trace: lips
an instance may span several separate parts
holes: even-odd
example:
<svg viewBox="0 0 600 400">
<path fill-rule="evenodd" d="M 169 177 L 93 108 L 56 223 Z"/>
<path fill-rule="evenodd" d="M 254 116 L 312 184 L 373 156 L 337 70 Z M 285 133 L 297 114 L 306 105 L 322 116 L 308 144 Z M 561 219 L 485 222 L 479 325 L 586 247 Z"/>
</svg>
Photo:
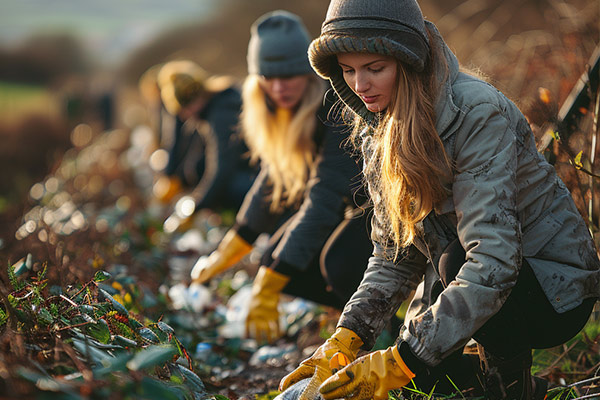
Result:
<svg viewBox="0 0 600 400">
<path fill-rule="evenodd" d="M 364 103 L 371 104 L 376 102 L 378 98 L 378 95 L 372 96 L 364 96 L 362 95 L 360 96 Z"/>
</svg>

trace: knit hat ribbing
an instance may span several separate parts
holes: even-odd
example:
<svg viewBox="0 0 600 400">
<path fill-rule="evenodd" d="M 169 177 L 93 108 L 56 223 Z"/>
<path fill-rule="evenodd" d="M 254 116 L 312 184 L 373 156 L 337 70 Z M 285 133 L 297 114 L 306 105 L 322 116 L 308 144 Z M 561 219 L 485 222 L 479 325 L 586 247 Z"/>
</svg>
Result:
<svg viewBox="0 0 600 400">
<path fill-rule="evenodd" d="M 314 70 L 321 76 L 331 81 L 332 86 L 344 103 L 366 120 L 371 121 L 376 116 L 367 109 L 363 103 L 346 84 L 335 56 L 340 53 L 356 52 L 381 54 L 391 56 L 418 71 L 422 71 L 427 61 L 430 48 L 424 19 L 419 6 L 415 0 L 331 0 L 324 23 L 322 25 L 321 35 L 309 45 L 309 60 Z"/>
<path fill-rule="evenodd" d="M 307 53 L 310 37 L 304 25 L 299 17 L 287 11 L 279 10 L 265 14 L 252 25 L 247 57 L 249 74 L 257 74 L 269 77 L 278 76 L 289 76 L 307 74 L 313 72 L 308 61 Z"/>
</svg>

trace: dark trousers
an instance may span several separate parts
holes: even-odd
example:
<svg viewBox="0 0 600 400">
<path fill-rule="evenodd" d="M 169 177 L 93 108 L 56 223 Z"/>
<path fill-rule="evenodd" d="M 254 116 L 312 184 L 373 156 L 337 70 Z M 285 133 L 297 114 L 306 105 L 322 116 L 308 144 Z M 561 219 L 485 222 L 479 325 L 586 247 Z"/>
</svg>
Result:
<svg viewBox="0 0 600 400">
<path fill-rule="evenodd" d="M 523 259 L 517 282 L 501 309 L 484 324 L 472 337 L 483 346 L 486 352 L 497 359 L 509 361 L 519 357 L 525 369 L 531 362 L 531 350 L 535 348 L 548 348 L 562 344 L 577 334 L 587 322 L 597 299 L 593 298 L 587 299 L 580 305 L 569 311 L 562 313 L 556 312 L 546 296 L 527 261 Z M 437 382 L 436 392 L 446 386 L 450 392 L 455 392 L 453 385 L 447 385 L 447 374 L 458 387 L 461 382 L 464 388 L 467 381 L 475 375 L 473 359 L 462 355 L 462 348 L 422 376 L 414 380 L 422 388 L 430 388 Z M 437 285 L 437 290 L 432 291 L 432 303 L 440 293 L 455 278 L 465 261 L 466 254 L 459 241 L 455 240 L 446 249 L 440 258 L 439 269 L 440 280 Z"/>
<path fill-rule="evenodd" d="M 344 219 L 327 240 L 322 249 L 311 261 L 306 270 L 289 269 L 284 272 L 292 278 L 283 290 L 284 293 L 303 298 L 325 305 L 341 309 L 356 290 L 361 281 L 373 248 L 368 229 L 370 225 L 368 216 L 365 211 L 350 219 Z M 270 265 L 271 254 L 277 246 L 282 235 L 275 234 L 263 258 L 263 265 Z M 285 226 L 279 231 L 285 231 Z"/>
</svg>

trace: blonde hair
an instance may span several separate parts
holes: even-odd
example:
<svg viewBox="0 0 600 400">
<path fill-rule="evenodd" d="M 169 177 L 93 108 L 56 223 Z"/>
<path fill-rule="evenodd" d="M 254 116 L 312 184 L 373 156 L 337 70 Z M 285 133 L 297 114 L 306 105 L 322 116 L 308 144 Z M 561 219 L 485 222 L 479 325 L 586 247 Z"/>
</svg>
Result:
<svg viewBox="0 0 600 400">
<path fill-rule="evenodd" d="M 436 129 L 435 103 L 439 92 L 439 76 L 434 73 L 435 57 L 436 50 L 432 48 L 430 61 L 423 72 L 417 72 L 410 68 L 406 68 L 398 61 L 396 92 L 386 112 L 381 117 L 373 131 L 370 141 L 369 154 L 365 154 L 365 174 L 377 218 L 378 228 L 388 237 L 380 238 L 394 243 L 397 256 L 400 249 L 412 243 L 416 233 L 416 224 L 423 220 L 436 204 L 447 196 L 444 184 L 449 178 L 451 173 L 451 163 L 446 154 L 442 142 Z M 361 120 L 355 126 L 353 134 L 355 138 L 367 125 Z M 439 56 L 443 69 L 447 70 L 444 58 Z"/>
<path fill-rule="evenodd" d="M 260 85 L 258 75 L 252 74 L 247 77 L 244 83 L 242 92 L 243 104 L 241 116 L 242 132 L 250 151 L 251 161 L 255 162 L 260 160 L 261 168 L 266 168 L 270 181 L 273 186 L 271 202 L 271 209 L 275 211 L 298 202 L 305 188 L 309 172 L 315 157 L 315 146 L 313 138 L 317 123 L 316 112 L 322 102 L 324 91 L 324 85 L 317 77 L 311 74 L 304 94 L 297 109 L 293 113 L 288 110 L 280 109 L 270 110 L 267 104 L 266 94 Z"/>
</svg>

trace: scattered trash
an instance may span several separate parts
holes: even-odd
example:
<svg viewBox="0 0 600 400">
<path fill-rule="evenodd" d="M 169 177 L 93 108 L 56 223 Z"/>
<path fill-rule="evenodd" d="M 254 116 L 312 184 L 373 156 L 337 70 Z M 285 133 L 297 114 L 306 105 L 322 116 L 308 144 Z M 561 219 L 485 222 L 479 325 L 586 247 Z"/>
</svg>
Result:
<svg viewBox="0 0 600 400">
<path fill-rule="evenodd" d="M 297 351 L 297 346 L 294 344 L 288 344 L 281 346 L 263 346 L 258 349 L 252 356 L 249 361 L 249 365 L 254 366 L 262 364 L 270 364 L 281 365 L 286 363 L 286 356 L 292 353 Z"/>
<path fill-rule="evenodd" d="M 218 331 L 220 335 L 226 338 L 239 338 L 245 336 L 245 322 L 248 314 L 252 288 L 251 284 L 242 287 L 231 297 L 227 303 L 227 311 L 225 315 L 226 319 L 225 323 L 219 327 Z"/>
<path fill-rule="evenodd" d="M 207 246 L 202 234 L 200 230 L 196 229 L 191 229 L 187 231 L 180 237 L 173 242 L 173 245 L 176 250 L 182 252 L 190 251 L 194 251 L 202 254 Z"/>
<path fill-rule="evenodd" d="M 171 287 L 168 291 L 168 295 L 172 303 L 173 310 L 187 310 L 199 313 L 204 310 L 212 300 L 212 296 L 209 289 L 202 285 L 193 283 L 188 286 L 180 283 Z"/>
<path fill-rule="evenodd" d="M 32 254 L 28 252 L 27 256 L 22 258 L 14 264 L 12 266 L 12 270 L 15 276 L 20 276 L 24 274 L 29 271 L 31 271 L 33 263 L 32 260 Z"/>
</svg>

